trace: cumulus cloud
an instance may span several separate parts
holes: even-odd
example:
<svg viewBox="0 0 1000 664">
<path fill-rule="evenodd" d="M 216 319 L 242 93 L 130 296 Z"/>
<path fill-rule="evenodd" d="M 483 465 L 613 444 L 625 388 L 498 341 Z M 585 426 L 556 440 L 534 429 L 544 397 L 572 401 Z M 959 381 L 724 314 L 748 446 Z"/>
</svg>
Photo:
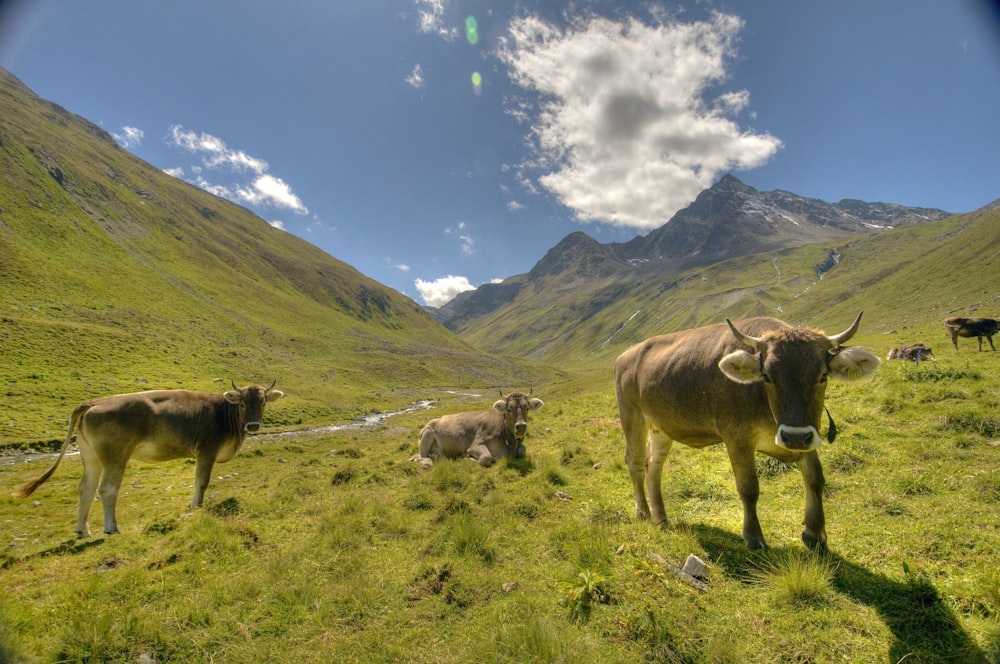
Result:
<svg viewBox="0 0 1000 664">
<path fill-rule="evenodd" d="M 309 214 L 309 210 L 298 196 L 293 193 L 291 186 L 268 172 L 269 166 L 266 161 L 252 156 L 242 151 L 230 149 L 221 138 L 208 134 L 189 131 L 178 125 L 173 125 L 168 135 L 168 143 L 188 152 L 200 155 L 202 164 L 191 169 L 197 176 L 194 181 L 200 188 L 232 201 L 257 207 L 270 207 L 288 210 L 301 215 Z M 205 169 L 210 169 L 226 177 L 238 179 L 228 185 L 211 182 L 203 174 Z M 183 177 L 184 170 L 180 167 L 166 171 L 179 177 Z"/>
<path fill-rule="evenodd" d="M 561 29 L 531 14 L 514 20 L 497 54 L 507 66 L 510 79 L 530 97 L 512 101 L 508 112 L 531 125 L 529 134 L 534 150 L 533 159 L 520 165 L 523 173 L 541 173 L 532 179 L 554 195 L 583 222 L 601 222 L 623 227 L 650 229 L 659 227 L 727 170 L 749 169 L 764 164 L 781 146 L 780 140 L 770 134 L 741 129 L 734 117 L 749 106 L 749 91 L 729 91 L 707 100 L 707 90 L 726 82 L 726 63 L 735 55 L 737 38 L 744 24 L 740 18 L 715 12 L 709 20 L 687 23 L 665 21 L 650 26 L 632 17 L 618 22 L 597 16 Z"/>
<path fill-rule="evenodd" d="M 426 306 L 437 307 L 442 306 L 451 300 L 460 293 L 475 289 L 467 277 L 450 275 L 431 281 L 416 279 L 414 283 L 421 298 Z"/>
<path fill-rule="evenodd" d="M 410 85 L 416 89 L 424 89 L 424 80 L 423 71 L 421 66 L 418 62 L 414 67 L 409 76 L 404 80 Z"/>
<path fill-rule="evenodd" d="M 140 146 L 144 137 L 144 132 L 140 129 L 123 125 L 120 132 L 116 133 L 112 132 L 112 136 L 121 147 L 128 149 L 134 148 Z"/>
</svg>

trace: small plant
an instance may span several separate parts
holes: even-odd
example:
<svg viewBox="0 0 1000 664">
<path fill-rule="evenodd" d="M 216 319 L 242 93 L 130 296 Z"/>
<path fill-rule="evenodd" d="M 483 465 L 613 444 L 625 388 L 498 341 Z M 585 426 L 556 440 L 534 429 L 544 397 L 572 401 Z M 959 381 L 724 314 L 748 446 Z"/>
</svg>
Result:
<svg viewBox="0 0 1000 664">
<path fill-rule="evenodd" d="M 612 600 L 607 585 L 610 580 L 610 575 L 599 571 L 587 568 L 577 564 L 579 572 L 576 576 L 560 581 L 558 585 L 561 594 L 560 605 L 564 607 L 572 619 L 584 623 L 589 617 L 594 603 L 607 604 Z"/>
<path fill-rule="evenodd" d="M 837 566 L 828 559 L 818 555 L 795 552 L 777 556 L 775 560 L 764 562 L 761 568 L 752 572 L 753 581 L 770 590 L 778 600 L 796 606 L 818 606 L 825 603 L 829 595 L 831 584 L 836 574 Z"/>
</svg>

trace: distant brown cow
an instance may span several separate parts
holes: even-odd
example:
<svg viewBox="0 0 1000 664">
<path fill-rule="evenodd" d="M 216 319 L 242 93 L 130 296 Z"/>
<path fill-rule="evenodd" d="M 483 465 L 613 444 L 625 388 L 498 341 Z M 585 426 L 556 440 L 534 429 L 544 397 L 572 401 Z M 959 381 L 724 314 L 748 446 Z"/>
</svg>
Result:
<svg viewBox="0 0 1000 664">
<path fill-rule="evenodd" d="M 196 458 L 194 492 L 191 508 L 200 507 L 215 462 L 225 462 L 233 458 L 242 445 L 246 435 L 260 429 L 265 404 L 285 395 L 269 386 L 252 385 L 233 389 L 221 394 L 178 390 L 163 390 L 106 396 L 84 402 L 72 413 L 66 437 L 59 456 L 51 467 L 39 477 L 27 482 L 13 494 L 15 498 L 26 498 L 54 474 L 67 450 L 76 427 L 78 445 L 84 469 L 79 488 L 79 511 L 76 531 L 79 537 L 90 537 L 88 514 L 99 486 L 104 515 L 104 531 L 109 534 L 117 533 L 116 502 L 126 465 L 130 458 L 153 462 L 182 458 Z"/>
<path fill-rule="evenodd" d="M 931 348 L 922 342 L 917 342 L 904 346 L 893 347 L 887 355 L 887 360 L 906 360 L 914 362 L 917 364 L 921 361 L 934 359 Z"/>
<path fill-rule="evenodd" d="M 953 346 L 958 350 L 957 337 L 969 338 L 976 337 L 978 341 L 978 350 L 982 352 L 982 338 L 986 337 L 992 350 L 996 350 L 991 337 L 997 333 L 999 324 L 997 320 L 985 318 L 972 318 L 952 317 L 944 320 L 944 325 L 951 335 Z"/>
<path fill-rule="evenodd" d="M 496 458 L 525 456 L 523 440 L 527 432 L 527 418 L 529 410 L 539 410 L 544 404 L 539 398 L 530 398 L 530 390 L 528 395 L 518 392 L 512 393 L 495 402 L 492 409 L 452 414 L 430 420 L 420 432 L 419 441 L 419 453 L 413 460 L 418 461 L 425 469 L 433 466 L 433 459 L 442 456 L 452 458 L 469 457 L 484 466 L 490 466 Z"/>
<path fill-rule="evenodd" d="M 626 442 L 625 460 L 631 477 L 637 517 L 666 522 L 661 485 L 662 466 L 674 440 L 698 449 L 723 442 L 731 463 L 744 512 L 742 535 L 748 549 L 766 548 L 757 512 L 759 488 L 754 459 L 756 451 L 798 466 L 805 484 L 806 502 L 802 540 L 810 549 L 827 549 L 823 503 L 824 476 L 817 450 L 822 443 L 819 430 L 828 379 L 853 380 L 869 377 L 880 364 L 878 357 L 862 348 L 841 346 L 856 333 L 861 315 L 842 333 L 830 337 L 817 330 L 795 327 L 774 318 L 754 318 L 653 337 L 630 347 L 619 356 L 615 365 L 616 395 Z"/>
</svg>

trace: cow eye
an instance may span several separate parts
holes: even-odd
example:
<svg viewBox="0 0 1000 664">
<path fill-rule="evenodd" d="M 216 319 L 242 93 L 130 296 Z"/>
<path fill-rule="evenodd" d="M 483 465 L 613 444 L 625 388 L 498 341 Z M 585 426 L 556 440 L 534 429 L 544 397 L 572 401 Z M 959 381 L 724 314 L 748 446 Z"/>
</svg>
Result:
<svg viewBox="0 0 1000 664">
<path fill-rule="evenodd" d="M 762 373 L 761 375 L 764 382 L 767 383 L 772 383 L 772 381 L 769 375 L 765 373 Z"/>
<path fill-rule="evenodd" d="M 829 374 L 823 373 L 820 377 L 819 381 L 822 385 L 822 383 L 827 383 L 829 379 Z"/>
</svg>

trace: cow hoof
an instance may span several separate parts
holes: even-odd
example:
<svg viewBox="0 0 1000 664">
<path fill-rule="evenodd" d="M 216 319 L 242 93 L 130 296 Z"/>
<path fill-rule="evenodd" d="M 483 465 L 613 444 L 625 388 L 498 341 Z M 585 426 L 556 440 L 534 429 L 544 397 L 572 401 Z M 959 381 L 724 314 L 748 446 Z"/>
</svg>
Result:
<svg viewBox="0 0 1000 664">
<path fill-rule="evenodd" d="M 801 538 L 803 542 L 809 549 L 818 553 L 826 553 L 828 550 L 825 534 L 818 537 L 815 535 L 807 532 L 803 532 Z"/>
<path fill-rule="evenodd" d="M 763 540 L 745 540 L 746 548 L 749 550 L 758 550 L 763 551 L 769 548 Z"/>
<path fill-rule="evenodd" d="M 433 460 L 429 458 L 419 458 L 418 461 L 423 469 L 428 470 L 433 466 Z"/>
</svg>

